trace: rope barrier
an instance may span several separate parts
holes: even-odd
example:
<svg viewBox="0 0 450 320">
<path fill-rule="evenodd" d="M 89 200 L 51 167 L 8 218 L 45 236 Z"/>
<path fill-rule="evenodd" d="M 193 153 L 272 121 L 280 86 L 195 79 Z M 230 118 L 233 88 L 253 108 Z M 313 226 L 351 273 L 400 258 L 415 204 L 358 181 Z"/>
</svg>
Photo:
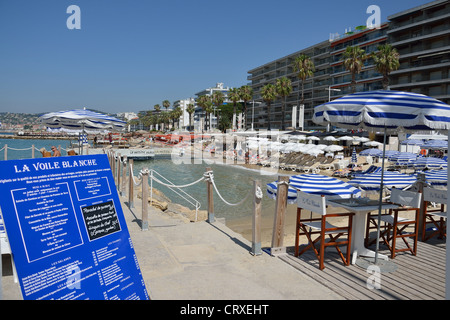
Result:
<svg viewBox="0 0 450 320">
<path fill-rule="evenodd" d="M 230 206 L 238 206 L 245 202 L 247 200 L 251 193 L 251 190 L 244 199 L 237 203 L 231 203 L 225 200 L 220 193 L 216 185 L 214 180 L 214 176 L 212 171 L 208 171 L 208 172 L 204 173 L 210 177 L 206 180 L 208 180 L 211 182 L 216 192 L 221 200 L 226 204 Z M 262 191 L 261 192 L 262 194 Z"/>
<path fill-rule="evenodd" d="M 180 188 L 184 188 L 189 187 L 198 183 L 204 180 L 206 178 L 202 177 L 196 181 L 193 182 L 185 185 L 179 185 L 181 186 L 176 185 L 163 183 L 163 182 L 153 176 L 150 178 L 152 179 L 158 183 L 162 185 L 167 187 Z"/>
</svg>

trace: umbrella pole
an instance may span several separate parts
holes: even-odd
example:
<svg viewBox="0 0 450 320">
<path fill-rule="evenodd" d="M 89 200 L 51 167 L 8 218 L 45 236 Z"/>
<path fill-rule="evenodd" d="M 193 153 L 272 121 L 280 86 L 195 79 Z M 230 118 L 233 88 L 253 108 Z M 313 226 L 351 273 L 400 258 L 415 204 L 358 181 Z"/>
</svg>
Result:
<svg viewBox="0 0 450 320">
<path fill-rule="evenodd" d="M 382 165 L 381 176 L 380 191 L 379 196 L 379 200 L 378 217 L 376 245 L 375 255 L 375 259 L 374 262 L 376 266 L 378 262 L 379 240 L 380 234 L 381 225 L 380 227 L 381 222 L 382 202 L 382 197 L 384 186 L 383 187 L 384 175 L 385 162 L 386 142 L 386 124 L 384 129 L 383 146 Z"/>
</svg>

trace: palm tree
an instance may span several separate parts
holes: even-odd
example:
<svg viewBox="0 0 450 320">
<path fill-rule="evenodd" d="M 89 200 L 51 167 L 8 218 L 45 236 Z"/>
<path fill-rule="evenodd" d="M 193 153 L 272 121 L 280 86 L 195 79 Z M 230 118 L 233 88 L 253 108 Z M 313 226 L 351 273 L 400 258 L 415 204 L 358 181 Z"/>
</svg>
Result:
<svg viewBox="0 0 450 320">
<path fill-rule="evenodd" d="M 163 106 L 166 110 L 167 112 L 167 110 L 170 106 L 171 105 L 169 101 L 167 100 L 165 100 L 162 102 Z"/>
<path fill-rule="evenodd" d="M 247 121 L 246 122 L 247 114 L 247 102 L 252 100 L 253 98 L 253 91 L 251 87 L 247 85 L 245 85 L 239 88 L 239 93 L 242 101 L 243 99 L 244 103 L 244 115 L 243 119 L 244 123 L 244 129 L 246 129 Z"/>
<path fill-rule="evenodd" d="M 236 111 L 237 101 L 238 103 L 241 99 L 240 93 L 239 92 L 239 88 L 230 88 L 228 92 L 228 99 L 233 102 L 233 118 L 235 119 L 237 118 Z M 236 123 L 234 120 L 232 127 L 233 130 L 237 129 L 236 128 Z"/>
<path fill-rule="evenodd" d="M 225 99 L 225 98 L 224 94 L 220 91 L 216 91 L 212 94 L 211 99 L 212 103 L 216 106 L 218 110 L 217 115 L 217 128 L 219 124 L 219 118 L 220 108 L 222 105 Z"/>
<path fill-rule="evenodd" d="M 261 95 L 264 101 L 266 102 L 267 106 L 267 112 L 268 126 L 268 130 L 271 130 L 271 114 L 270 110 L 271 106 L 271 102 L 275 100 L 277 96 L 277 94 L 276 87 L 272 84 L 266 84 L 261 90 Z"/>
<path fill-rule="evenodd" d="M 282 130 L 285 130 L 285 117 L 286 97 L 291 93 L 292 89 L 291 80 L 285 77 L 284 77 L 277 79 L 275 87 L 276 87 L 276 90 L 277 94 L 280 98 L 284 98 L 282 104 L 282 121 L 281 126 Z"/>
<path fill-rule="evenodd" d="M 159 104 L 155 104 L 157 105 L 154 105 L 154 109 L 155 111 L 160 112 L 161 110 L 161 106 Z"/>
<path fill-rule="evenodd" d="M 197 98 L 197 103 L 205 112 L 205 116 L 206 120 L 208 120 L 208 111 L 210 108 L 210 107 L 212 104 L 210 96 L 206 95 L 203 95 Z M 207 125 L 208 121 L 206 121 L 205 122 L 206 128 L 207 130 Z"/>
<path fill-rule="evenodd" d="M 361 48 L 357 46 L 349 46 L 344 53 L 344 65 L 346 69 L 350 72 L 352 76 L 352 80 L 351 84 L 352 86 L 352 93 L 356 93 L 356 74 L 361 72 L 364 62 L 367 58 L 365 51 Z"/>
<path fill-rule="evenodd" d="M 192 115 L 195 111 L 195 107 L 194 104 L 191 103 L 187 105 L 186 111 L 188 112 L 189 116 L 189 129 L 187 130 L 192 130 L 191 119 L 192 119 Z"/>
<path fill-rule="evenodd" d="M 302 86 L 301 89 L 301 99 L 300 104 L 304 105 L 304 83 L 307 78 L 313 76 L 315 71 L 315 67 L 313 61 L 308 56 L 304 54 L 300 54 L 300 55 L 296 57 L 294 62 L 293 63 L 293 69 L 296 74 L 297 72 L 297 76 L 301 81 Z M 300 95 L 300 89 L 297 94 Z M 300 100 L 299 97 L 298 100 Z"/>
<path fill-rule="evenodd" d="M 389 74 L 393 71 L 397 70 L 399 68 L 400 64 L 399 60 L 400 56 L 397 50 L 389 44 L 384 44 L 377 47 L 378 51 L 371 54 L 372 59 L 373 58 L 376 69 L 379 73 L 383 75 L 383 79 L 382 81 L 384 90 L 387 90 L 389 86 Z"/>
</svg>

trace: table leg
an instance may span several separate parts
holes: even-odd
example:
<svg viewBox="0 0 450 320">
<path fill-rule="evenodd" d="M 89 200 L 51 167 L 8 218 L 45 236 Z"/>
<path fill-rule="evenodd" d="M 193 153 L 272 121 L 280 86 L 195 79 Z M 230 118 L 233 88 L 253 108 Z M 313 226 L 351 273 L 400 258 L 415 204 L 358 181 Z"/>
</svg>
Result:
<svg viewBox="0 0 450 320">
<path fill-rule="evenodd" d="M 369 257 L 375 257 L 375 251 L 367 249 L 364 244 L 364 242 L 366 223 L 367 213 L 361 213 L 357 212 L 353 217 L 353 222 L 352 251 L 352 255 L 351 264 L 355 264 L 358 256 Z M 380 254 L 378 254 L 379 259 L 388 260 L 388 256 Z"/>
</svg>

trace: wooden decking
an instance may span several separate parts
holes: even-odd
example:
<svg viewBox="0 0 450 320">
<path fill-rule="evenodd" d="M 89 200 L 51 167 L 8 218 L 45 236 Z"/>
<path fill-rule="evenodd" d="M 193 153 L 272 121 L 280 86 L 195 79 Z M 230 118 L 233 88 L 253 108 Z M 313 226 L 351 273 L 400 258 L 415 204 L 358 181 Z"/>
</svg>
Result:
<svg viewBox="0 0 450 320">
<path fill-rule="evenodd" d="M 433 239 L 426 243 L 419 241 L 417 257 L 406 252 L 398 254 L 392 261 L 398 268 L 393 272 L 380 274 L 380 289 L 369 289 L 367 282 L 372 275 L 363 268 L 357 265 L 344 266 L 340 258 L 333 247 L 328 248 L 325 253 L 325 269 L 321 272 L 318 267 L 318 261 L 312 250 L 310 250 L 298 258 L 294 256 L 294 247 L 287 248 L 287 254 L 278 257 L 285 262 L 341 295 L 346 299 L 353 300 L 445 300 L 445 271 L 446 249 L 445 240 Z M 384 246 L 380 245 L 380 253 L 389 254 L 389 252 Z"/>
</svg>

